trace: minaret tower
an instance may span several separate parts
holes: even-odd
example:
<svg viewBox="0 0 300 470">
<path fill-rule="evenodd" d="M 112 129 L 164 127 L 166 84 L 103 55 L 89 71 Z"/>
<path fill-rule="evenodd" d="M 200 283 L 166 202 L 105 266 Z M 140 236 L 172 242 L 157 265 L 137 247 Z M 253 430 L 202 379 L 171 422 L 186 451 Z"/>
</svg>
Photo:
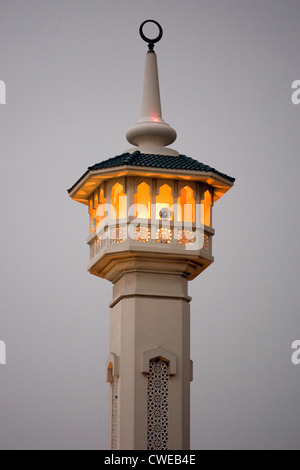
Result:
<svg viewBox="0 0 300 470">
<path fill-rule="evenodd" d="M 161 25 L 149 19 L 140 26 L 140 35 L 149 44 L 146 56 L 141 118 L 127 133 L 127 139 L 134 147 L 122 154 L 89 167 L 87 171 L 68 191 L 72 199 L 88 206 L 90 218 L 90 234 L 87 241 L 90 248 L 89 272 L 113 283 L 113 298 L 110 306 L 110 349 L 106 366 L 106 377 L 110 387 L 109 414 L 110 418 L 109 447 L 114 450 L 188 450 L 190 446 L 190 385 L 193 375 L 193 366 L 190 355 L 190 298 L 188 294 L 188 282 L 194 279 L 214 261 L 212 254 L 212 210 L 213 204 L 233 186 L 234 178 L 169 148 L 176 138 L 176 131 L 162 119 L 157 62 L 154 45 L 163 35 Z M 156 23 L 159 33 L 155 39 L 146 38 L 143 27 L 149 22 Z"/>
</svg>

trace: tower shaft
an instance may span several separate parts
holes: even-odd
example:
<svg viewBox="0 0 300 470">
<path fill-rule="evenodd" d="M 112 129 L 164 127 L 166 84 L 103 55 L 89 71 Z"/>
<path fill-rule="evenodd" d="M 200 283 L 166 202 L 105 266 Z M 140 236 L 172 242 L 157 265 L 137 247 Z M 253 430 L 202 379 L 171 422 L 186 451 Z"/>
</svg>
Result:
<svg viewBox="0 0 300 470">
<path fill-rule="evenodd" d="M 156 260 L 156 271 L 146 272 L 137 271 L 124 273 L 114 286 L 114 299 L 111 305 L 110 320 L 110 358 L 108 362 L 109 377 L 111 382 L 110 419 L 110 445 L 112 449 L 140 450 L 147 449 L 190 449 L 190 388 L 191 372 L 190 349 L 190 299 L 187 294 L 187 278 L 180 273 L 170 273 L 165 269 L 164 264 Z"/>
</svg>

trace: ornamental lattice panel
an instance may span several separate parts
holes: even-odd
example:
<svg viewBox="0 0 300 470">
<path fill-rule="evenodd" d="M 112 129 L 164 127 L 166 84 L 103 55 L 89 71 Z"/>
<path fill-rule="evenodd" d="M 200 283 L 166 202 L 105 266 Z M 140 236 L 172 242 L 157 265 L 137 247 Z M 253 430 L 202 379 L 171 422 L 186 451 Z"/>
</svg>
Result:
<svg viewBox="0 0 300 470">
<path fill-rule="evenodd" d="M 148 450 L 168 450 L 168 417 L 169 385 L 169 371 L 168 365 L 160 359 L 150 360 L 149 366 L 148 383 L 148 402 L 147 437 L 147 446 Z"/>
<path fill-rule="evenodd" d="M 119 390 L 119 379 L 117 376 L 113 376 L 112 385 L 112 424 L 111 445 L 111 449 L 113 450 L 117 450 L 118 448 L 118 436 L 119 432 L 118 417 L 118 412 Z"/>
</svg>

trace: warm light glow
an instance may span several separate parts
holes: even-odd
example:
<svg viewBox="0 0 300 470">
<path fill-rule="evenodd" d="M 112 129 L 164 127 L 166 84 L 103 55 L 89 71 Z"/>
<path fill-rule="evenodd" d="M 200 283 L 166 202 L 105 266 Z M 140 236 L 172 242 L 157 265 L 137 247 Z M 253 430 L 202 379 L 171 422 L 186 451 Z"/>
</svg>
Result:
<svg viewBox="0 0 300 470">
<path fill-rule="evenodd" d="M 135 231 L 135 240 L 142 243 L 146 243 L 150 241 L 151 235 L 150 229 L 148 227 L 138 226 Z"/>
<path fill-rule="evenodd" d="M 167 228 L 161 228 L 156 231 L 156 239 L 158 243 L 169 244 L 171 243 L 173 237 L 172 230 Z"/>
<path fill-rule="evenodd" d="M 160 211 L 165 208 L 172 209 L 173 203 L 172 189 L 169 185 L 165 184 L 160 187 L 159 193 L 156 197 L 156 219 L 160 219 Z M 170 220 L 173 220 L 173 214 L 172 212 L 172 216 Z"/>
<path fill-rule="evenodd" d="M 111 205 L 115 209 L 111 211 L 111 219 L 117 219 L 126 218 L 127 214 L 127 197 L 125 193 L 123 191 L 123 187 L 121 184 L 117 183 L 112 187 L 111 194 Z"/>
<path fill-rule="evenodd" d="M 137 188 L 137 192 L 134 196 L 135 210 L 135 217 L 137 218 L 141 218 L 150 219 L 151 217 L 151 209 L 152 197 L 150 191 L 150 186 L 144 182 L 140 183 Z"/>
<path fill-rule="evenodd" d="M 183 231 L 179 231 L 177 239 L 179 244 L 184 246 L 188 246 L 194 243 L 195 243 L 196 238 L 196 234 L 194 232 L 187 230 L 181 230 Z"/>
<path fill-rule="evenodd" d="M 117 244 L 123 243 L 125 241 L 127 233 L 126 232 L 126 228 L 124 227 L 117 227 L 112 229 L 111 230 L 111 239 L 112 243 Z"/>
<path fill-rule="evenodd" d="M 204 194 L 204 198 L 201 202 L 201 224 L 208 225 L 206 226 L 211 226 L 211 206 L 212 200 L 211 195 L 209 190 L 206 190 Z"/>
<path fill-rule="evenodd" d="M 177 220 L 183 222 L 181 221 L 190 222 L 195 222 L 195 204 L 194 191 L 188 186 L 184 186 L 186 187 L 182 188 L 180 197 L 178 197 L 178 213 Z"/>
<path fill-rule="evenodd" d="M 211 251 L 211 236 L 205 233 L 204 232 L 201 236 L 203 242 L 203 246 L 202 247 L 204 250 Z"/>
<path fill-rule="evenodd" d="M 90 224 L 90 233 L 92 234 L 95 230 L 95 211 L 93 203 L 93 199 L 91 198 L 89 201 L 89 206 Z"/>
<path fill-rule="evenodd" d="M 100 199 L 97 205 L 96 214 L 96 229 L 100 223 L 106 218 L 106 198 L 104 198 L 104 191 L 102 188 L 100 191 Z"/>
<path fill-rule="evenodd" d="M 98 191 L 95 192 L 92 196 L 89 201 L 90 226 L 90 233 L 93 233 L 101 222 L 106 216 L 106 198 L 104 198 L 104 190 L 102 189 L 101 188 L 99 196 L 100 198 L 100 202 L 98 199 Z"/>
</svg>

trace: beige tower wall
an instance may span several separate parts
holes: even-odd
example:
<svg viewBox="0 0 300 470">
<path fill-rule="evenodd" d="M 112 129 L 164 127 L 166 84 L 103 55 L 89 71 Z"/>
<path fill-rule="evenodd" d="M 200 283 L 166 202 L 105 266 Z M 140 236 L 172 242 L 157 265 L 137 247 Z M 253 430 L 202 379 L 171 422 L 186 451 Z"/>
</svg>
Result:
<svg viewBox="0 0 300 470">
<path fill-rule="evenodd" d="M 114 287 L 114 295 L 110 315 L 110 351 L 118 361 L 118 396 L 114 411 L 118 415 L 111 419 L 110 447 L 126 450 L 136 449 L 143 450 L 147 449 L 147 400 L 149 359 L 159 356 L 169 362 L 168 429 L 168 448 L 172 450 L 189 449 L 190 435 L 190 384 L 191 372 L 190 349 L 190 299 L 187 294 L 187 279 L 180 274 L 130 272 L 122 276 Z M 114 432 L 114 442 L 112 446 L 112 432 Z M 109 414 L 112 415 L 112 400 Z"/>
</svg>

